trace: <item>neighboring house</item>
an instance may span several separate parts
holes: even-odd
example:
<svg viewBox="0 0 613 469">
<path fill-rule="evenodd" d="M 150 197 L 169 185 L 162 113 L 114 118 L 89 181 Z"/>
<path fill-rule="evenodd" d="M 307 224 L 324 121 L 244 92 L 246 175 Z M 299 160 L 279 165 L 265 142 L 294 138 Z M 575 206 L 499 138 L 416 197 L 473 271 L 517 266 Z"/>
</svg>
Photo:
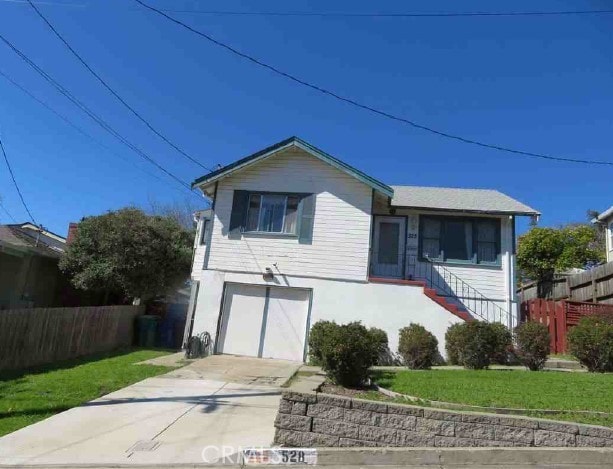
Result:
<svg viewBox="0 0 613 469">
<path fill-rule="evenodd" d="M 65 251 L 66 238 L 40 228 L 30 223 L 22 224 L 0 225 L 0 309 L 53 306 L 56 300 L 61 282 L 61 274 L 58 268 L 58 260 Z"/>
<path fill-rule="evenodd" d="M 539 212 L 495 190 L 399 186 L 388 186 L 294 136 L 197 179 L 193 185 L 212 201 L 212 212 L 206 219 L 204 253 L 197 253 L 195 267 L 194 318 L 190 333 L 210 332 L 216 353 L 305 360 L 309 327 L 318 320 L 357 321 L 386 330 L 393 350 L 397 347 L 399 329 L 413 322 L 422 324 L 436 336 L 444 355 L 444 334 L 450 325 L 472 318 L 501 322 L 511 327 L 517 323 L 518 310 L 515 295 L 515 217 L 519 215 L 537 217 Z"/>
<path fill-rule="evenodd" d="M 608 209 L 600 214 L 595 220 L 596 222 L 604 225 L 606 232 L 606 258 L 607 262 L 613 262 L 613 206 Z"/>
</svg>

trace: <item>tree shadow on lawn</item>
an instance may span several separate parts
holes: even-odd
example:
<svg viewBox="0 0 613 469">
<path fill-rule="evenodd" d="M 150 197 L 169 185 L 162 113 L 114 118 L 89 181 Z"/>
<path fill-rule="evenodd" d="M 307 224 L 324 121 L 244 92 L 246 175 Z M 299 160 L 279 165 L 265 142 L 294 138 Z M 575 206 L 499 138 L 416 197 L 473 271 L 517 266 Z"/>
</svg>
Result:
<svg viewBox="0 0 613 469">
<path fill-rule="evenodd" d="M 70 409 L 75 406 L 56 406 L 45 408 L 26 409 L 24 410 L 4 412 L 0 412 L 0 420 L 9 418 L 25 416 L 44 415 L 50 415 L 59 413 Z"/>
<path fill-rule="evenodd" d="M 134 347 L 128 347 L 106 352 L 102 352 L 66 360 L 63 360 L 52 363 L 38 365 L 22 369 L 0 371 L 0 382 L 17 380 L 25 376 L 30 375 L 43 374 L 49 372 L 72 368 L 81 365 L 92 363 L 99 361 L 124 355 L 142 350 L 150 350 L 172 352 L 176 352 L 176 350 L 171 350 L 159 348 L 154 349 Z"/>
</svg>

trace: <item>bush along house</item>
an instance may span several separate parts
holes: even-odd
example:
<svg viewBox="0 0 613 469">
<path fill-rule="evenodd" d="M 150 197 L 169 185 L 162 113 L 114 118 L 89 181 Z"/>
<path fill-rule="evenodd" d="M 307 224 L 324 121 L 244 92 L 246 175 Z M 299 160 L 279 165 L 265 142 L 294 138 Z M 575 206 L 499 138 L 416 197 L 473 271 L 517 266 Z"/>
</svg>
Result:
<svg viewBox="0 0 613 469">
<path fill-rule="evenodd" d="M 197 245 L 192 277 L 194 281 L 188 334 L 210 333 L 214 353 L 305 361 L 310 325 L 322 319 L 342 323 L 357 321 L 386 330 L 393 350 L 398 344 L 398 330 L 412 322 L 421 324 L 438 338 L 440 351 L 444 355 L 444 334 L 451 324 L 472 319 L 500 322 L 512 328 L 517 324 L 518 310 L 515 294 L 514 230 L 516 216 L 538 217 L 539 212 L 495 190 L 400 186 L 389 186 L 294 136 L 204 176 L 192 183 L 211 201 L 212 210 L 198 218 Z"/>
</svg>

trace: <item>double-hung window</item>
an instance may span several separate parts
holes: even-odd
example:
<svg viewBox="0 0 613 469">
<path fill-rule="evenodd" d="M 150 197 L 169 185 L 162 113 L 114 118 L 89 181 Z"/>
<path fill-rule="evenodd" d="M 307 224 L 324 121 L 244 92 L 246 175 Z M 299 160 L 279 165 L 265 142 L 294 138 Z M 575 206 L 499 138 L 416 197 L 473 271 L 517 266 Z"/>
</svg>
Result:
<svg viewBox="0 0 613 469">
<path fill-rule="evenodd" d="M 500 260 L 500 219 L 452 217 L 434 216 L 420 216 L 420 257 L 439 261 L 482 264 L 498 264 Z"/>
<path fill-rule="evenodd" d="M 245 232 L 252 232 L 295 234 L 297 233 L 298 210 L 300 199 L 299 195 L 281 194 L 265 194 L 251 193 L 249 199 Z"/>
</svg>

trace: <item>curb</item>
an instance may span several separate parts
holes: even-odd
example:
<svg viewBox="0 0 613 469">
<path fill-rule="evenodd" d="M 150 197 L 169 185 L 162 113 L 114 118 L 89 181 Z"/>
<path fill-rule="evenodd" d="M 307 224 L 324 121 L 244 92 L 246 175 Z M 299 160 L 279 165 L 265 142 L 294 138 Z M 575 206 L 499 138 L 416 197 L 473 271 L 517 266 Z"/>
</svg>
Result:
<svg viewBox="0 0 613 469">
<path fill-rule="evenodd" d="M 318 466 L 363 466 L 367 465 L 382 466 L 432 466 L 441 467 L 441 465 L 474 467 L 483 466 L 508 466 L 541 464 L 553 466 L 560 465 L 583 467 L 590 466 L 610 467 L 613 460 L 613 449 L 609 448 L 380 448 L 376 449 L 370 448 L 320 448 L 318 452 Z"/>
<path fill-rule="evenodd" d="M 318 458 L 317 467 L 348 467 L 363 466 L 412 467 L 496 467 L 516 467 L 521 466 L 579 468 L 610 468 L 613 457 L 613 449 L 609 448 L 375 448 L 318 448 Z M 126 468 L 139 469 L 157 469 L 166 468 L 183 469 L 194 468 L 225 469 L 232 467 L 249 467 L 236 464 L 226 464 L 185 463 L 185 464 L 104 464 L 93 465 L 75 464 L 8 465 L 0 464 L 0 469 L 28 468 L 33 469 L 60 469 L 122 469 Z"/>
</svg>

